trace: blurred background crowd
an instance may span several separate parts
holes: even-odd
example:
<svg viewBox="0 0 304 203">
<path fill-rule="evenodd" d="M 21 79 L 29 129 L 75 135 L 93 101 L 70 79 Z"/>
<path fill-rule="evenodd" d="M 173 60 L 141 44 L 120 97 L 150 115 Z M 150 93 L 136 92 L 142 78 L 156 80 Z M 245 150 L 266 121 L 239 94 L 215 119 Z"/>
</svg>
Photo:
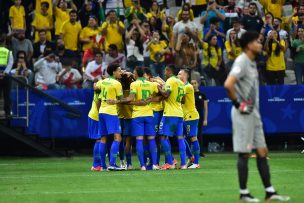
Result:
<svg viewBox="0 0 304 203">
<path fill-rule="evenodd" d="M 269 0 L 250 1 L 244 0 L 131 0 L 8 0 L 0 2 L 1 28 L 1 41 L 13 54 L 13 63 L 8 73 L 14 76 L 27 78 L 29 84 L 42 90 L 51 89 L 74 88 L 92 88 L 94 82 L 107 76 L 107 65 L 115 63 L 120 64 L 122 68 L 131 71 L 136 67 L 146 67 L 150 68 L 154 76 L 164 77 L 164 69 L 167 64 L 174 64 L 179 68 L 188 68 L 191 72 L 191 78 L 196 80 L 202 86 L 221 86 L 230 70 L 235 58 L 241 54 L 241 50 L 238 40 L 243 33 L 249 30 L 260 32 L 260 42 L 265 46 L 257 61 L 261 84 L 275 85 L 280 84 L 303 84 L 304 66 L 304 6 L 301 1 Z"/>
</svg>

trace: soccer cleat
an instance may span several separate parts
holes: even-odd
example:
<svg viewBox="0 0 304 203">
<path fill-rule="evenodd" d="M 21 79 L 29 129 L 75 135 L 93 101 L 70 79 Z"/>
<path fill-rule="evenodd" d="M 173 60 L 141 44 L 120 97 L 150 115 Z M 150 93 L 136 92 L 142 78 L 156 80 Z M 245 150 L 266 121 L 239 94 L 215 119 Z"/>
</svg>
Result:
<svg viewBox="0 0 304 203">
<path fill-rule="evenodd" d="M 173 161 L 173 165 L 176 165 L 178 162 L 175 158 Z"/>
<path fill-rule="evenodd" d="M 192 164 L 192 165 L 187 168 L 190 169 L 199 169 L 200 167 L 200 165 L 198 164 Z"/>
<path fill-rule="evenodd" d="M 121 160 L 120 163 L 120 168 L 128 169 L 127 168 L 127 166 L 124 160 Z"/>
<path fill-rule="evenodd" d="M 132 165 L 128 165 L 127 168 L 127 170 L 133 170 L 133 169 Z"/>
<path fill-rule="evenodd" d="M 188 160 L 186 164 L 188 168 L 194 163 L 194 156 L 193 156 L 189 159 Z"/>
<path fill-rule="evenodd" d="M 92 166 L 91 169 L 91 171 L 101 171 L 102 170 L 101 166 L 95 166 L 97 167 Z"/>
<path fill-rule="evenodd" d="M 142 171 L 146 171 L 146 167 L 144 166 L 143 166 L 139 169 Z"/>
<path fill-rule="evenodd" d="M 152 168 L 152 170 L 160 170 L 160 167 L 157 165 L 153 165 Z"/>
<path fill-rule="evenodd" d="M 166 163 L 162 166 L 161 170 L 175 169 L 175 165 L 173 164 L 171 165 L 167 163 Z"/>
<path fill-rule="evenodd" d="M 112 166 L 108 166 L 108 170 L 111 171 L 118 171 L 127 170 L 125 169 L 124 169 L 120 167 L 119 167 L 116 165 Z"/>
<path fill-rule="evenodd" d="M 241 194 L 240 196 L 240 200 L 244 202 L 260 202 L 260 200 L 254 197 L 249 193 L 247 194 Z"/>
<path fill-rule="evenodd" d="M 272 193 L 270 192 L 266 192 L 265 200 L 270 202 L 271 201 L 282 201 L 286 202 L 284 201 L 289 201 L 290 199 L 290 197 L 288 196 L 284 196 L 280 195 L 276 192 Z"/>
<path fill-rule="evenodd" d="M 184 165 L 180 166 L 180 169 L 184 170 L 188 168 L 187 165 Z"/>
</svg>

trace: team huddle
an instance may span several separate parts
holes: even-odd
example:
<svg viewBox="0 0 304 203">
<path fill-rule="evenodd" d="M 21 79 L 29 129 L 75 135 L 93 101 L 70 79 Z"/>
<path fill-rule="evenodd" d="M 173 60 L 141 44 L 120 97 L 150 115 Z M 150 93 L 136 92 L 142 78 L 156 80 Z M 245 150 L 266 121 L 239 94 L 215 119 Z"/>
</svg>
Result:
<svg viewBox="0 0 304 203">
<path fill-rule="evenodd" d="M 186 70 L 181 70 L 176 74 L 177 68 L 173 65 L 168 65 L 165 70 L 166 82 L 158 77 L 154 79 L 149 69 L 135 68 L 133 73 L 123 71 L 119 65 L 113 64 L 106 69 L 110 77 L 98 81 L 94 86 L 94 97 L 88 120 L 89 137 L 96 140 L 93 151 L 94 160 L 91 170 L 95 171 L 112 170 L 123 170 L 132 169 L 132 149 L 133 137 L 136 137 L 136 150 L 141 170 L 163 170 L 176 168 L 177 161 L 173 156 L 171 150 L 171 146 L 169 137 L 176 137 L 177 139 L 180 157 L 180 169 L 194 168 L 199 168 L 200 146 L 197 138 L 199 114 L 195 106 L 194 88 L 189 82 L 189 72 Z M 160 151 L 165 155 L 165 163 L 160 168 Z M 184 136 L 188 136 L 191 141 L 192 149 L 191 151 L 189 145 Z M 119 153 L 120 165 L 115 164 Z M 106 155 L 108 155 L 109 165 L 105 164 L 107 159 Z M 110 143 L 109 136 L 114 138 L 112 143 Z"/>
</svg>

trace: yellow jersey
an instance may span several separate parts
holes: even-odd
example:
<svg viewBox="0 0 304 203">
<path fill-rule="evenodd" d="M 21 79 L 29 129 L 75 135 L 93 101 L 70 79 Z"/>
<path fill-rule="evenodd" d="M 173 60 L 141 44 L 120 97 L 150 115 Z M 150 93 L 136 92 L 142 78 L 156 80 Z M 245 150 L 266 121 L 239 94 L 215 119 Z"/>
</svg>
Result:
<svg viewBox="0 0 304 203">
<path fill-rule="evenodd" d="M 230 54 L 228 54 L 232 51 L 232 47 L 228 39 L 225 43 L 225 45 L 228 55 L 228 59 L 231 60 L 235 60 L 242 52 L 242 50 L 240 46 L 235 45 L 234 48 L 235 56 L 234 56 Z"/>
<path fill-rule="evenodd" d="M 195 95 L 193 86 L 188 82 L 187 82 L 185 86 L 185 103 L 183 104 L 182 105 L 184 116 L 184 121 L 188 121 L 195 120 L 199 119 L 199 114 L 196 108 L 195 103 Z"/>
<path fill-rule="evenodd" d="M 136 100 L 134 101 L 143 100 L 144 100 L 156 93 L 158 93 L 158 89 L 156 85 L 151 82 L 146 80 L 143 78 L 138 78 L 137 80 L 131 83 L 130 92 L 130 94 L 134 94 L 135 95 L 134 99 Z M 134 105 L 132 114 L 132 118 L 143 117 L 149 116 L 153 116 L 153 111 L 150 104 L 148 104 L 144 106 L 138 106 Z"/>
<path fill-rule="evenodd" d="M 115 104 L 109 104 L 108 105 L 107 100 L 117 100 L 117 98 L 123 96 L 122 86 L 121 83 L 112 77 L 110 77 L 108 78 L 103 80 L 100 87 L 101 92 L 100 93 L 99 98 L 101 101 L 101 106 L 99 111 L 100 115 L 101 113 L 111 115 L 118 115 L 117 110 L 117 105 Z"/>
<path fill-rule="evenodd" d="M 159 101 L 161 102 L 151 102 L 151 106 L 152 110 L 156 112 L 159 111 L 163 111 L 164 108 L 163 101 Z M 156 82 L 152 82 L 156 87 L 157 89 L 157 86 L 160 84 Z"/>
<path fill-rule="evenodd" d="M 91 108 L 89 112 L 88 117 L 96 121 L 100 120 L 99 119 L 98 117 L 99 113 L 99 109 L 97 107 L 97 103 L 99 99 L 98 100 L 99 94 L 99 93 L 94 92 L 94 95 Z M 102 82 L 102 81 L 103 80 L 99 80 L 96 84 L 96 88 L 97 86 L 99 90 Z"/>
<path fill-rule="evenodd" d="M 122 119 L 132 119 L 132 117 L 133 105 L 117 104 L 117 107 L 118 117 Z M 130 92 L 130 90 L 123 90 L 123 95 L 125 98 L 129 96 Z"/>
<path fill-rule="evenodd" d="M 78 49 L 79 34 L 82 28 L 80 23 L 79 22 L 75 22 L 75 24 L 73 24 L 69 21 L 68 21 L 64 23 L 61 29 L 61 34 L 63 35 L 63 39 L 65 43 L 64 42 L 65 48 L 65 49 L 75 51 L 79 50 Z"/>
<path fill-rule="evenodd" d="M 222 54 L 221 48 L 216 49 L 213 45 L 210 49 L 211 55 L 209 59 L 208 50 L 209 44 L 204 42 L 203 47 L 203 57 L 204 55 L 203 65 L 207 66 L 209 62 L 214 68 L 217 67 L 218 62 L 219 58 L 223 55 Z"/>
<path fill-rule="evenodd" d="M 124 47 L 123 40 L 124 33 L 120 33 L 118 27 L 116 23 L 114 24 L 109 24 L 108 22 L 104 22 L 101 27 L 101 30 L 105 28 L 108 24 L 107 30 L 107 34 L 105 37 L 105 48 L 107 52 L 108 50 L 108 46 L 111 44 L 115 44 L 117 47 L 119 51 L 123 51 Z M 120 27 L 125 28 L 124 24 L 120 21 L 119 22 Z"/>
<path fill-rule="evenodd" d="M 79 38 L 82 39 L 88 39 L 92 40 L 88 43 L 83 43 L 83 51 L 88 50 L 86 49 L 90 49 L 92 48 L 94 43 L 93 42 L 92 38 L 98 34 L 99 32 L 99 30 L 97 29 L 93 29 L 89 27 L 86 27 L 81 30 Z"/>
<path fill-rule="evenodd" d="M 17 29 L 24 30 L 25 28 L 25 11 L 23 6 L 21 4 L 19 8 L 18 8 L 14 5 L 10 7 L 9 12 L 9 16 L 12 20 L 11 21 L 12 25 L 12 29 Z"/>
<path fill-rule="evenodd" d="M 38 12 L 36 14 L 35 12 L 35 17 L 33 23 L 32 21 L 32 26 L 33 26 L 37 29 L 42 29 L 46 27 L 53 27 L 53 18 L 51 14 L 44 15 Z M 48 41 L 51 41 L 51 32 L 49 31 L 46 32 L 46 37 Z M 35 38 L 34 42 L 38 42 L 39 40 L 39 34 L 36 30 L 35 34 Z"/>
<path fill-rule="evenodd" d="M 57 7 L 55 9 L 55 16 L 56 20 L 55 27 L 55 35 L 60 35 L 61 31 L 61 29 L 64 23 L 70 20 L 69 13 L 71 10 L 69 9 L 64 11 L 61 9 Z"/>
<path fill-rule="evenodd" d="M 164 100 L 164 114 L 162 115 L 169 117 L 183 117 L 183 111 L 181 101 L 182 103 L 182 99 L 185 95 L 185 87 L 184 83 L 175 76 L 172 76 L 166 81 L 165 86 L 165 91 L 170 92 L 170 93 L 169 97 Z"/>
<path fill-rule="evenodd" d="M 274 17 L 276 17 L 281 18 L 283 13 L 282 10 L 283 12 L 283 7 L 285 0 L 278 0 L 277 3 L 273 3 L 272 0 L 261 0 L 259 1 L 263 7 L 266 11 L 265 13 L 270 12 L 272 13 Z"/>
<path fill-rule="evenodd" d="M 164 41 L 159 41 L 161 42 L 154 44 L 156 43 L 151 43 L 151 44 L 149 48 L 150 54 L 150 58 L 153 62 L 163 62 L 165 59 L 165 57 L 166 56 L 162 55 L 160 60 L 158 61 L 156 59 L 156 55 L 158 52 L 162 51 L 167 48 L 167 43 Z"/>
<path fill-rule="evenodd" d="M 280 54 L 278 56 L 275 54 L 275 50 L 278 45 L 276 44 L 278 43 L 272 43 L 272 52 L 270 56 L 268 58 L 266 64 L 266 70 L 271 71 L 278 71 L 285 70 L 286 68 L 285 64 L 284 51 L 280 50 Z M 280 44 L 285 47 L 285 41 L 281 39 Z"/>
</svg>

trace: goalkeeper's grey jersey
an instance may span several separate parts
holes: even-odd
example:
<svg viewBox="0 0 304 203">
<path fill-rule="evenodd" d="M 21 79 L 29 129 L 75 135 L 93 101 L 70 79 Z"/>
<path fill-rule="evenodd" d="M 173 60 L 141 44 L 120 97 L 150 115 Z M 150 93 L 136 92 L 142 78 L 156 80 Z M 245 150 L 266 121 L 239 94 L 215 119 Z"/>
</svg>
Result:
<svg viewBox="0 0 304 203">
<path fill-rule="evenodd" d="M 243 53 L 238 57 L 237 57 L 232 67 L 232 69 L 229 75 L 233 75 L 237 78 L 237 82 L 235 86 L 237 94 L 238 99 L 241 103 L 241 101 L 246 101 L 250 100 L 254 103 L 255 111 L 259 112 L 259 87 L 258 74 L 256 62 L 249 59 L 247 55 Z"/>
</svg>

